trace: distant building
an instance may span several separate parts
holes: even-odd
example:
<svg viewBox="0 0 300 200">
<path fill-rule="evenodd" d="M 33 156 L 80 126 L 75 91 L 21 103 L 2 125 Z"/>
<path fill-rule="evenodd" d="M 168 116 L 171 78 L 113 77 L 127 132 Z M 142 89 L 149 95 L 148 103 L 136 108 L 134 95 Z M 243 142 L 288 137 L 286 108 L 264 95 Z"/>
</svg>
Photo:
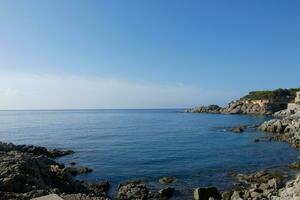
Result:
<svg viewBox="0 0 300 200">
<path fill-rule="evenodd" d="M 295 103 L 300 103 L 300 91 L 298 91 L 297 93 L 296 91 Z"/>
</svg>

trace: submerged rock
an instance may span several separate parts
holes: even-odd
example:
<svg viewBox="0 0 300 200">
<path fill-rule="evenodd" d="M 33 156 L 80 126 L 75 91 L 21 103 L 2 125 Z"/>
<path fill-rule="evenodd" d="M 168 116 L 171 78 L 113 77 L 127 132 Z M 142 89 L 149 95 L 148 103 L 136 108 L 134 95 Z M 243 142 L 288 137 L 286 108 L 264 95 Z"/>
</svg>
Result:
<svg viewBox="0 0 300 200">
<path fill-rule="evenodd" d="M 63 170 L 67 173 L 69 173 L 73 176 L 75 176 L 81 174 L 91 173 L 93 170 L 87 167 L 68 167 Z"/>
<path fill-rule="evenodd" d="M 177 181 L 178 180 L 174 177 L 163 177 L 159 179 L 159 183 L 163 185 L 166 185 L 171 184 Z"/>
<path fill-rule="evenodd" d="M 241 133 L 245 131 L 245 126 L 238 126 L 240 127 L 236 127 L 229 130 L 233 132 L 236 133 Z"/>
</svg>

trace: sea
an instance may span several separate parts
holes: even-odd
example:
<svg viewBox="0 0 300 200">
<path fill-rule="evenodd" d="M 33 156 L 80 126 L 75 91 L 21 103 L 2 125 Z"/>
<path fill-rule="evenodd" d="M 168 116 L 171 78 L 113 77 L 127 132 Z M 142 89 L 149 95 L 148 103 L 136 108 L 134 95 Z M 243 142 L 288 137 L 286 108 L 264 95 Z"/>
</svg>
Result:
<svg viewBox="0 0 300 200">
<path fill-rule="evenodd" d="M 176 195 L 178 199 L 189 199 L 194 188 L 212 186 L 216 187 L 221 191 L 230 189 L 235 182 L 233 174 L 254 172 L 260 170 L 287 170 L 286 166 L 297 159 L 299 151 L 282 142 L 269 141 L 266 133 L 258 131 L 256 126 L 269 118 L 261 116 L 184 113 L 182 109 L 151 109 L 147 110 L 30 110 L 0 111 L 0 142 L 12 142 L 16 144 L 30 144 L 44 146 L 48 148 L 68 149 L 75 150 L 74 154 L 56 159 L 69 167 L 70 162 L 75 162 L 77 166 L 85 166 L 93 169 L 92 173 L 74 177 L 77 179 L 95 183 L 107 179 L 111 185 L 112 196 L 119 184 L 128 180 L 141 179 L 146 182 L 150 189 L 157 190 L 165 187 L 158 183 L 159 178 L 166 176 L 176 177 L 177 181 L 170 186 L 178 191 Z M 248 126 L 246 131 L 240 134 L 231 132 L 230 128 L 242 125 Z M 260 138 L 260 142 L 254 141 Z"/>
</svg>

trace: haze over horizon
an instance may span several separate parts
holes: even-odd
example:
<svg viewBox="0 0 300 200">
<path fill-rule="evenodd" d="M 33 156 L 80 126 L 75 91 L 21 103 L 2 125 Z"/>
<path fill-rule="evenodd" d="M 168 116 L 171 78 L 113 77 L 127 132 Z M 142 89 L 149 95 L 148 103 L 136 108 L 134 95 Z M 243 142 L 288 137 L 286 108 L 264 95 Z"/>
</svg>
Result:
<svg viewBox="0 0 300 200">
<path fill-rule="evenodd" d="M 58 109 L 103 108 L 177 108 L 188 107 L 204 104 L 218 104 L 223 105 L 254 90 L 299 87 L 300 63 L 299 59 L 300 47 L 300 2 L 296 0 L 282 1 L 277 0 L 229 1 L 200 1 L 160 0 L 106 1 L 49 0 L 43 1 L 33 0 L 29 1 L 5 0 L 0 2 L 0 109 Z"/>
</svg>

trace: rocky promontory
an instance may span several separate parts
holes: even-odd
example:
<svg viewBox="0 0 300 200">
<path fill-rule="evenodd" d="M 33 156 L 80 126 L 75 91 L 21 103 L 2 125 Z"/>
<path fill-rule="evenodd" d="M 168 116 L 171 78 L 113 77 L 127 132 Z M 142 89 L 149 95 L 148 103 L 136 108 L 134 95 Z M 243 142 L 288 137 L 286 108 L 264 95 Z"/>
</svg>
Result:
<svg viewBox="0 0 300 200">
<path fill-rule="evenodd" d="M 270 115 L 276 112 L 287 108 L 288 103 L 292 102 L 295 99 L 296 91 L 300 90 L 299 88 L 293 88 L 291 89 L 279 89 L 272 91 L 255 91 L 251 92 L 245 96 L 235 101 L 230 102 L 226 107 L 221 107 L 217 105 L 201 106 L 189 109 L 184 112 L 193 113 L 202 113 L 225 114 L 243 114 L 266 115 Z"/>
</svg>

